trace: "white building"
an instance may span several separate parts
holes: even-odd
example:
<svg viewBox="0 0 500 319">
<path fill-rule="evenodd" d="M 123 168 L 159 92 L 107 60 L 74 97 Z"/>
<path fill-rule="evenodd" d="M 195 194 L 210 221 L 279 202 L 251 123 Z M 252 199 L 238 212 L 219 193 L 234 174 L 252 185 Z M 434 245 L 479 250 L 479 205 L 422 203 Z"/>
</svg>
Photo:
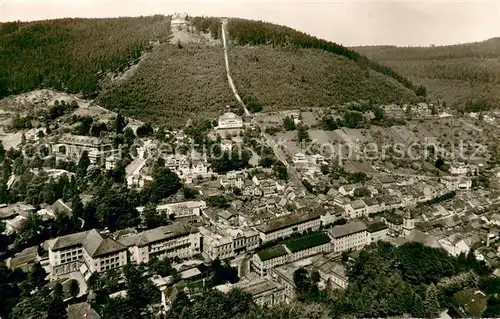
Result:
<svg viewBox="0 0 500 319">
<path fill-rule="evenodd" d="M 252 296 L 254 302 L 261 307 L 272 307 L 282 303 L 286 302 L 285 289 L 283 285 L 268 278 L 264 277 L 260 277 L 258 278 L 249 280 L 245 279 L 236 284 L 226 284 L 217 286 L 214 288 L 224 293 L 227 293 L 234 288 L 238 288 Z"/>
<path fill-rule="evenodd" d="M 459 176 L 461 175 L 463 176 L 468 174 L 469 173 L 469 169 L 467 166 L 458 164 L 459 165 L 454 165 L 450 167 L 449 171 L 451 175 Z"/>
<path fill-rule="evenodd" d="M 333 239 L 332 241 L 334 248 L 334 252 L 340 252 L 352 250 L 358 250 L 369 244 L 371 240 L 371 238 L 364 223 L 360 221 L 356 221 L 343 225 L 338 225 L 329 230 L 330 235 Z"/>
<path fill-rule="evenodd" d="M 77 160 L 79 159 L 84 151 L 88 152 L 91 163 L 96 163 L 99 157 L 104 155 L 108 152 L 112 151 L 113 145 L 111 141 L 107 139 L 103 139 L 96 137 L 92 137 L 68 134 L 66 134 L 61 137 L 58 144 L 55 147 L 55 154 L 61 156 L 65 156 Z"/>
<path fill-rule="evenodd" d="M 464 177 L 445 177 L 441 178 L 441 183 L 443 183 L 449 191 L 470 191 L 472 187 L 472 181 L 470 178 Z"/>
<path fill-rule="evenodd" d="M 242 129 L 243 127 L 243 122 L 242 117 L 239 116 L 234 113 L 230 112 L 229 112 L 222 114 L 218 119 L 218 125 L 217 129 L 220 130 L 231 129 L 229 130 L 238 129 Z"/>
<path fill-rule="evenodd" d="M 288 237 L 296 233 L 302 233 L 310 230 L 315 231 L 319 229 L 321 225 L 321 215 L 316 212 L 310 212 L 308 213 L 288 215 L 273 219 L 264 224 L 261 224 L 255 227 L 259 232 L 262 242 L 266 242 L 281 238 Z"/>
<path fill-rule="evenodd" d="M 202 211 L 207 207 L 205 201 L 185 201 L 183 202 L 171 203 L 167 204 L 163 204 L 156 206 L 156 211 L 160 214 L 165 214 L 170 217 L 178 218 L 192 216 L 201 216 Z M 144 211 L 145 207 L 141 206 L 136 208 L 141 215 Z"/>
<path fill-rule="evenodd" d="M 469 245 L 466 242 L 460 235 L 456 234 L 453 234 L 449 236 L 438 240 L 439 244 L 451 255 L 456 257 L 460 255 L 462 253 L 466 255 L 469 253 L 470 249 Z"/>
<path fill-rule="evenodd" d="M 369 243 L 375 243 L 381 240 L 382 241 L 387 241 L 389 228 L 388 227 L 385 223 L 380 221 L 381 222 L 377 222 L 373 223 L 367 225 L 367 231 L 369 235 Z"/>
<path fill-rule="evenodd" d="M 254 250 L 260 245 L 259 233 L 257 231 L 249 229 L 241 229 L 230 227 L 225 228 L 209 227 L 200 227 L 199 230 L 203 237 L 203 255 L 212 260 L 219 259 L 221 260 L 235 257 L 243 253 Z"/>
<path fill-rule="evenodd" d="M 151 258 L 155 257 L 160 259 L 177 257 L 182 259 L 185 258 L 190 258 L 197 254 L 201 253 L 201 235 L 195 227 L 186 224 L 178 223 L 174 223 L 167 226 L 160 227 L 117 239 L 123 246 L 127 247 L 130 254 L 130 260 L 134 263 L 148 263 Z"/>
<path fill-rule="evenodd" d="M 348 285 L 348 280 L 347 271 L 345 267 L 332 259 L 323 255 L 321 256 L 315 257 L 312 263 L 313 268 L 317 270 L 320 275 L 320 284 L 325 287 L 328 282 L 334 285 L 333 287 L 344 289 L 346 289 Z"/>
<path fill-rule="evenodd" d="M 309 160 L 305 154 L 299 152 L 295 154 L 292 160 L 293 164 L 295 167 L 304 168 L 309 166 L 310 165 L 310 161 Z"/>
<path fill-rule="evenodd" d="M 328 252 L 332 250 L 332 244 L 330 236 L 326 233 L 320 232 L 316 232 L 300 237 L 287 240 L 284 244 L 280 244 L 261 251 L 253 255 L 252 262 L 252 270 L 261 276 L 264 276 L 268 274 L 270 270 L 278 266 L 304 259 L 311 256 L 324 252 Z"/>
<path fill-rule="evenodd" d="M 95 229 L 56 238 L 48 241 L 49 253 L 49 269 L 53 277 L 62 276 L 75 271 L 80 271 L 87 280 L 93 273 L 121 267 L 127 264 L 130 256 L 130 261 L 134 263 L 148 262 L 153 255 L 159 258 L 170 257 L 188 258 L 200 253 L 201 237 L 197 229 L 191 226 L 178 223 L 127 236 L 116 240 L 101 234 Z"/>
<path fill-rule="evenodd" d="M 112 239 L 102 235 L 94 229 L 92 230 L 73 234 L 56 238 L 48 241 L 49 251 L 49 264 L 51 275 L 55 277 L 64 275 L 74 271 L 80 271 L 87 279 L 93 272 L 99 272 L 123 266 L 127 264 L 127 248 L 116 241 Z"/>
<path fill-rule="evenodd" d="M 352 201 L 345 206 L 346 214 L 349 218 L 353 219 L 361 217 L 365 215 L 366 215 L 366 205 L 364 201 L 360 199 Z"/>
</svg>

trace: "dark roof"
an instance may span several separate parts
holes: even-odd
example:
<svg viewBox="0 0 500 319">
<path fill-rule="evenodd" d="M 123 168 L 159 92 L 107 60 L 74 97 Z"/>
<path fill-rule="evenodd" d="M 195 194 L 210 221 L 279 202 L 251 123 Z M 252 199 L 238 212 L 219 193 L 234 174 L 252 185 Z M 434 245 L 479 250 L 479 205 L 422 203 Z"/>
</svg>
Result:
<svg viewBox="0 0 500 319">
<path fill-rule="evenodd" d="M 298 238 L 294 238 L 290 240 L 285 243 L 286 246 L 292 253 L 300 251 L 325 244 L 330 242 L 331 240 L 329 236 L 325 233 L 321 232 L 319 233 L 314 233 L 303 236 Z"/>
<path fill-rule="evenodd" d="M 343 225 L 338 225 L 329 230 L 330 234 L 335 238 L 340 238 L 349 235 L 368 230 L 366 226 L 363 222 L 359 221 L 355 221 L 357 222 L 353 222 Z"/>
<path fill-rule="evenodd" d="M 310 212 L 308 213 L 298 214 L 294 214 L 288 215 L 271 220 L 267 223 L 256 226 L 256 229 L 259 231 L 267 234 L 275 231 L 293 226 L 299 224 L 312 220 L 321 218 L 319 212 Z"/>
<path fill-rule="evenodd" d="M 78 245 L 82 245 L 82 244 L 86 237 L 89 232 L 90 231 L 83 231 L 85 232 L 81 232 L 68 235 L 64 236 L 58 237 L 50 241 L 49 242 L 49 246 L 52 251 L 66 248 Z"/>
<path fill-rule="evenodd" d="M 389 228 L 388 227 L 386 224 L 380 221 L 372 223 L 368 224 L 367 223 L 367 228 L 368 232 L 372 233 L 375 232 L 385 229 Z"/>
<path fill-rule="evenodd" d="M 87 252 L 91 257 L 96 257 L 113 253 L 121 251 L 126 250 L 126 247 L 114 240 L 110 238 L 103 236 L 93 229 L 87 235 L 83 243 L 83 246 Z"/>
<path fill-rule="evenodd" d="M 90 304 L 86 302 L 75 304 L 69 306 L 67 310 L 68 318 L 69 319 L 101 319 L 101 317 L 95 310 L 91 308 Z"/>
<path fill-rule="evenodd" d="M 280 244 L 281 245 L 274 246 L 261 251 L 257 254 L 259 258 L 263 261 L 269 260 L 278 257 L 283 256 L 288 254 L 288 253 L 284 245 Z"/>
<path fill-rule="evenodd" d="M 140 247 L 145 246 L 151 243 L 181 236 L 196 232 L 196 228 L 186 224 L 177 223 L 173 223 L 173 224 L 145 231 L 139 234 L 138 239 L 136 245 Z"/>
</svg>

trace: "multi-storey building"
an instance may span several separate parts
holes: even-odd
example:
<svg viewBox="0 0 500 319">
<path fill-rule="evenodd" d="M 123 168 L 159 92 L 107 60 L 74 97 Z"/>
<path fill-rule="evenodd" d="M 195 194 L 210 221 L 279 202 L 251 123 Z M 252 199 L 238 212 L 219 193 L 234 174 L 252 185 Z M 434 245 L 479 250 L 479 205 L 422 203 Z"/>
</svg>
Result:
<svg viewBox="0 0 500 319">
<path fill-rule="evenodd" d="M 60 237 L 49 241 L 49 262 L 51 274 L 55 276 L 63 275 L 75 271 L 81 271 L 86 277 L 92 273 L 120 267 L 127 264 L 127 248 L 114 240 L 100 234 L 95 229 L 90 231 L 82 232 Z"/>
<path fill-rule="evenodd" d="M 337 287 L 344 289 L 346 289 L 348 285 L 348 278 L 346 268 L 342 265 L 338 263 L 334 260 L 323 255 L 313 259 L 312 267 L 317 270 L 324 285 L 329 282 Z"/>
<path fill-rule="evenodd" d="M 383 241 L 387 241 L 388 233 L 389 228 L 388 227 L 384 222 L 380 221 L 379 222 L 375 222 L 367 225 L 367 229 L 369 236 L 369 241 L 370 243 L 375 242 L 377 242 L 381 240 Z"/>
<path fill-rule="evenodd" d="M 211 260 L 232 258 L 238 256 L 239 254 L 254 250 L 260 245 L 259 234 L 257 231 L 249 229 L 226 228 L 208 227 L 200 227 L 199 230 L 203 237 L 203 255 Z"/>
<path fill-rule="evenodd" d="M 175 223 L 170 225 L 126 236 L 115 240 L 101 234 L 95 229 L 56 238 L 49 241 L 49 265 L 51 273 L 55 277 L 64 275 L 78 270 L 87 278 L 93 273 L 121 267 L 129 262 L 138 263 L 147 263 L 151 257 L 155 256 L 159 258 L 170 257 L 188 258 L 201 252 L 201 236 L 195 227 L 179 223 Z"/>
<path fill-rule="evenodd" d="M 321 217 L 320 213 L 314 212 L 308 212 L 310 213 L 288 215 L 273 219 L 266 223 L 256 226 L 256 228 L 259 232 L 262 242 L 266 242 L 290 236 L 296 233 L 300 233 L 311 230 L 315 231 L 319 229 L 321 225 Z"/>
<path fill-rule="evenodd" d="M 191 216 L 200 216 L 202 211 L 206 208 L 206 201 L 186 201 L 184 202 L 172 203 L 159 205 L 156 207 L 156 211 L 161 214 L 166 214 L 167 216 L 171 216 L 175 218 L 179 218 Z M 145 207 L 141 206 L 136 208 L 138 212 L 142 214 L 145 208 Z"/>
<path fill-rule="evenodd" d="M 331 251 L 332 245 L 330 236 L 325 233 L 319 232 L 317 233 L 312 233 L 301 237 L 290 239 L 286 243 L 271 247 L 253 255 L 252 262 L 252 269 L 261 276 L 267 275 L 271 269 L 284 264 L 296 261 L 324 252 Z"/>
<path fill-rule="evenodd" d="M 217 129 L 219 130 L 228 129 L 242 129 L 243 127 L 243 122 L 242 117 L 239 116 L 234 113 L 230 112 L 229 112 L 222 114 L 218 119 L 218 125 Z"/>
<path fill-rule="evenodd" d="M 134 263 L 148 263 L 151 258 L 155 257 L 160 259 L 176 257 L 181 258 L 190 258 L 197 254 L 201 253 L 201 236 L 197 229 L 190 225 L 179 223 L 173 223 L 171 225 L 160 227 L 117 239 L 123 246 L 127 247 L 130 254 L 130 260 Z"/>
<path fill-rule="evenodd" d="M 93 163 L 97 162 L 98 157 L 105 154 L 113 150 L 113 145 L 111 141 L 107 139 L 103 139 L 95 137 L 82 136 L 69 134 L 65 134 L 61 138 L 56 146 L 55 154 L 59 155 L 63 155 L 72 158 L 78 159 L 84 151 L 88 152 L 90 161 Z"/>
<path fill-rule="evenodd" d="M 351 249 L 358 250 L 362 248 L 369 243 L 369 236 L 366 225 L 360 221 L 356 221 L 343 225 L 338 225 L 329 230 L 330 236 L 334 239 L 332 240 L 335 252 L 341 252 L 351 250 Z"/>
</svg>

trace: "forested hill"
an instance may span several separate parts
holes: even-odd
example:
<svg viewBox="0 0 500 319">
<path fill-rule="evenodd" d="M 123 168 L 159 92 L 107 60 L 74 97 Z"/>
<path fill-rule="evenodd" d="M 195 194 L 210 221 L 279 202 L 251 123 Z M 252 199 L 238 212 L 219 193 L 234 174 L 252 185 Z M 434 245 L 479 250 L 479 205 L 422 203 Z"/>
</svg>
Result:
<svg viewBox="0 0 500 319">
<path fill-rule="evenodd" d="M 417 95 L 421 96 L 425 95 L 425 88 L 414 84 L 407 78 L 399 74 L 389 67 L 369 59 L 355 50 L 349 49 L 339 44 L 321 39 L 293 29 L 288 27 L 265 22 L 241 19 L 229 19 L 228 30 L 230 38 L 238 45 L 257 45 L 266 44 L 276 46 L 282 46 L 291 45 L 299 48 L 314 49 L 319 49 L 341 56 L 345 57 L 357 63 L 361 69 L 371 69 L 394 79 L 405 87 L 414 91 Z"/>
<path fill-rule="evenodd" d="M 497 107 L 500 103 L 500 38 L 493 38 L 486 41 L 448 46 L 414 47 L 377 46 L 357 47 L 352 49 L 392 68 L 402 74 L 417 82 L 422 83 L 426 86 L 430 98 L 439 100 L 454 104 L 458 108 L 463 108 L 467 110 L 478 110 L 491 107 Z"/>
<path fill-rule="evenodd" d="M 101 19 L 67 19 L 22 23 L 16 22 L 0 24 L 0 98 L 40 88 L 48 88 L 73 93 L 80 93 L 107 108 L 122 111 L 125 115 L 170 126 L 181 126 L 189 119 L 204 119 L 216 116 L 229 105 L 238 111 L 239 106 L 228 84 L 224 59 L 224 50 L 220 39 L 222 34 L 221 18 L 187 17 L 187 26 L 170 30 L 170 16 L 152 16 L 148 17 Z M 425 88 L 396 73 L 389 67 L 372 61 L 355 51 L 338 44 L 319 39 L 287 27 L 263 22 L 230 18 L 227 27 L 229 39 L 229 59 L 232 76 L 239 93 L 252 112 L 330 106 L 352 101 L 369 100 L 375 103 L 385 103 L 415 101 L 426 93 Z M 117 82 L 104 75 L 121 73 L 140 59 L 139 63 Z"/>
<path fill-rule="evenodd" d="M 167 40 L 170 34 L 170 18 L 165 16 L 152 16 L 148 17 L 102 19 L 64 19 L 22 23 L 14 22 L 0 24 L 0 98 L 9 95 L 28 91 L 42 87 L 49 87 L 58 90 L 76 93 L 82 93 L 87 97 L 95 96 L 99 88 L 99 80 L 103 73 L 122 68 L 139 57 L 143 52 L 149 48 L 151 40 Z"/>
</svg>

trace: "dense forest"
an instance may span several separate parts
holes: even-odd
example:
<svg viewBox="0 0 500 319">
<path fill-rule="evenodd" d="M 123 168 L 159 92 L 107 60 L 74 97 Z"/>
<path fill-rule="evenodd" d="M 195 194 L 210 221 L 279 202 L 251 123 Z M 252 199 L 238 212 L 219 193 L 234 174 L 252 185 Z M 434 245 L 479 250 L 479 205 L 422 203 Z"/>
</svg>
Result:
<svg viewBox="0 0 500 319">
<path fill-rule="evenodd" d="M 436 318 L 444 310 L 448 309 L 448 313 L 454 317 L 460 317 L 458 296 L 473 289 L 480 289 L 487 294 L 487 308 L 480 310 L 485 317 L 496 317 L 500 316 L 498 295 L 500 284 L 499 279 L 491 275 L 490 270 L 483 264 L 476 261 L 472 254 L 452 257 L 442 250 L 426 247 L 418 243 L 408 243 L 396 248 L 388 243 L 379 243 L 376 247 L 363 251 L 357 259 L 349 261 L 349 286 L 345 291 L 319 287 L 320 276 L 317 270 L 297 269 L 293 276 L 298 301 L 288 305 L 283 304 L 270 308 L 257 306 L 252 300 L 251 296 L 238 290 L 233 290 L 226 295 L 216 291 L 208 291 L 190 301 L 185 295 L 178 295 L 167 318 L 187 318 L 191 319 L 204 318 L 349 318 L 400 317 L 409 315 L 416 318 Z"/>
<path fill-rule="evenodd" d="M 297 108 L 322 107 L 327 107 L 361 99 L 381 103 L 387 103 L 409 101 L 414 101 L 418 98 L 413 92 L 392 79 L 372 70 L 361 70 L 355 62 L 344 57 L 316 49 L 307 49 L 287 47 L 282 48 L 269 46 L 241 47 L 236 46 L 231 48 L 229 53 L 232 75 L 239 93 L 243 98 L 255 100 L 264 107 L 265 111 L 272 111 Z"/>
<path fill-rule="evenodd" d="M 162 42 L 168 39 L 170 32 L 169 17 L 159 16 L 146 17 L 103 19 L 68 19 L 33 22 L 13 22 L 0 24 L 0 98 L 9 95 L 28 91 L 39 88 L 48 88 L 75 93 L 83 93 L 85 97 L 94 97 L 99 89 L 99 82 L 102 76 L 108 71 L 116 71 L 124 68 L 141 56 L 143 52 L 151 47 L 150 41 L 155 40 Z"/>
<path fill-rule="evenodd" d="M 173 45 L 162 45 L 151 52 L 148 57 L 142 61 L 134 75 L 115 86 L 104 89 L 98 100 L 103 106 L 111 109 L 120 110 L 127 115 L 173 127 L 185 126 L 187 119 L 197 120 L 217 116 L 227 105 L 236 106 L 237 102 L 229 86 L 225 72 L 223 50 L 219 47 L 203 47 L 193 44 L 183 44 L 181 48 Z"/>
<path fill-rule="evenodd" d="M 425 90 L 421 87 L 415 85 L 408 79 L 387 66 L 368 59 L 367 57 L 351 49 L 345 47 L 336 43 L 317 38 L 288 27 L 265 22 L 241 19 L 230 19 L 228 25 L 228 30 L 230 38 L 238 45 L 271 45 L 274 47 L 291 45 L 299 48 L 318 49 L 326 51 L 346 58 L 356 62 L 361 69 L 371 69 L 394 79 L 406 87 L 412 90 L 418 95 L 424 95 Z"/>
<path fill-rule="evenodd" d="M 386 46 L 358 47 L 354 49 L 372 59 L 376 60 L 425 85 L 431 99 L 443 101 L 452 106 L 466 110 L 473 109 L 468 106 L 475 105 L 483 108 L 497 107 L 500 103 L 500 38 L 495 38 L 481 42 L 447 46 L 415 47 L 398 47 Z"/>
</svg>

